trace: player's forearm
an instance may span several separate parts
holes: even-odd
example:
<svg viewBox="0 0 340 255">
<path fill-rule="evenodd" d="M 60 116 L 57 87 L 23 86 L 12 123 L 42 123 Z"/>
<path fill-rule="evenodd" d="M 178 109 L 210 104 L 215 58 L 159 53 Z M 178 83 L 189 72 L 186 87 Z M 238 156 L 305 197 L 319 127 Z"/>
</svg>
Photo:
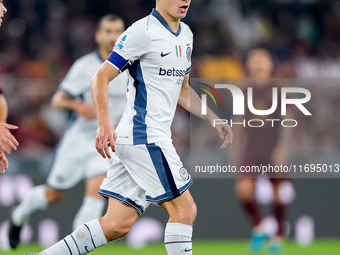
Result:
<svg viewBox="0 0 340 255">
<path fill-rule="evenodd" d="M 91 82 L 91 87 L 93 102 L 94 108 L 98 119 L 99 125 L 103 123 L 108 123 L 110 122 L 110 118 L 108 106 L 108 86 L 109 82 L 108 78 L 103 75 L 102 76 L 99 70 L 92 79 Z"/>
<path fill-rule="evenodd" d="M 52 98 L 51 102 L 51 106 L 54 108 L 59 109 L 66 109 L 70 110 L 77 111 L 77 107 L 80 102 L 76 100 L 71 98 L 64 92 L 60 90 L 56 92 Z"/>
<path fill-rule="evenodd" d="M 216 119 L 218 118 L 214 112 L 209 108 L 207 106 L 207 114 L 203 116 L 201 112 L 202 104 L 201 100 L 195 91 L 189 86 L 185 87 L 187 88 L 182 89 L 179 101 L 179 104 L 185 109 L 196 116 L 202 119 L 209 120 L 207 121 L 211 122 L 211 120 Z"/>
<path fill-rule="evenodd" d="M 0 123 L 6 123 L 8 112 L 8 108 L 7 103 L 3 95 L 1 95 L 0 98 Z"/>
</svg>

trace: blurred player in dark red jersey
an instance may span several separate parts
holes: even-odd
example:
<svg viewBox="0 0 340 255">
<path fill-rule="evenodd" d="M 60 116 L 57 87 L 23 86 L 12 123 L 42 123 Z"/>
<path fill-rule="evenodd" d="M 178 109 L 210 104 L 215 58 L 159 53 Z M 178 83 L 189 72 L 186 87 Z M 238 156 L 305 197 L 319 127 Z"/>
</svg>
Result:
<svg viewBox="0 0 340 255">
<path fill-rule="evenodd" d="M 232 158 L 234 164 L 239 166 L 248 166 L 273 165 L 286 165 L 287 161 L 287 153 L 286 144 L 289 133 L 288 128 L 282 128 L 281 124 L 277 121 L 273 128 L 271 122 L 264 121 L 267 119 L 281 119 L 281 114 L 279 109 L 280 103 L 280 99 L 278 99 L 278 109 L 272 114 L 268 116 L 255 115 L 248 110 L 242 118 L 235 121 L 240 122 L 252 119 L 259 119 L 263 120 L 265 124 L 261 127 L 251 127 L 248 125 L 235 125 L 234 129 L 234 133 L 237 143 L 235 143 Z M 247 83 L 247 87 L 252 87 L 253 91 L 252 95 L 254 108 L 258 110 L 266 110 L 271 108 L 273 100 L 272 91 L 272 87 L 279 87 L 278 82 L 274 82 L 272 78 L 273 68 L 273 62 L 270 53 L 263 49 L 255 49 L 250 52 L 247 61 L 247 65 L 249 72 L 249 78 L 253 78 Z M 260 174 L 249 172 L 247 173 L 242 173 L 237 180 L 237 194 L 242 203 L 242 207 L 251 220 L 253 227 L 252 238 L 250 246 L 251 251 L 255 253 L 260 251 L 268 237 L 265 233 L 261 224 L 261 215 L 257 204 L 254 197 L 255 179 Z M 278 174 L 270 174 L 269 177 L 273 186 L 274 194 L 273 213 L 278 223 L 278 231 L 276 237 L 271 240 L 269 248 L 271 252 L 276 254 L 281 252 L 284 235 L 285 213 L 286 209 L 279 196 L 279 186 L 282 181 L 288 179 L 278 178 Z"/>
<path fill-rule="evenodd" d="M 16 139 L 11 134 L 9 130 L 12 129 L 17 129 L 17 127 L 9 124 L 6 124 L 7 114 L 8 113 L 7 104 L 5 99 L 2 93 L 2 91 L 0 88 L 0 169 L 1 175 L 5 173 L 5 171 L 8 167 L 8 163 L 7 159 L 4 154 L 4 153 L 9 154 L 13 148 L 15 151 L 18 145 L 19 145 Z M 7 10 L 2 0 L 0 0 L 0 28 L 2 23 L 4 15 L 7 11 Z"/>
</svg>

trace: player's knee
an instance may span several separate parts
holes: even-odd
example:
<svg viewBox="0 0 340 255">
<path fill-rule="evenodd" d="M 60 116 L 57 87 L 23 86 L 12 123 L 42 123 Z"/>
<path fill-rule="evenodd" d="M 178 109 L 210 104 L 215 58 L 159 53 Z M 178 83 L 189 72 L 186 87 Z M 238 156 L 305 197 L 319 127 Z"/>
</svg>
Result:
<svg viewBox="0 0 340 255">
<path fill-rule="evenodd" d="M 196 218 L 197 214 L 197 207 L 195 203 L 193 202 L 188 209 L 188 215 L 189 225 L 192 225 L 194 222 Z"/>
<path fill-rule="evenodd" d="M 249 181 L 244 180 L 244 181 L 239 180 L 237 184 L 237 194 L 240 199 L 245 202 L 248 202 L 253 200 L 254 196 L 254 192 L 253 187 L 249 182 Z"/>
<path fill-rule="evenodd" d="M 252 192 L 251 192 L 247 190 L 239 190 L 238 193 L 239 198 L 243 201 L 245 202 L 249 202 L 252 201 L 254 196 L 253 196 Z"/>
<path fill-rule="evenodd" d="M 274 193 L 273 202 L 276 204 L 281 204 L 282 202 L 280 195 L 278 192 L 276 192 Z"/>
<path fill-rule="evenodd" d="M 115 240 L 122 237 L 126 236 L 128 234 L 132 227 L 132 226 L 133 225 L 122 222 L 111 222 L 109 226 L 109 233 L 107 237 L 107 239 L 111 240 Z"/>
<path fill-rule="evenodd" d="M 193 225 L 197 215 L 197 207 L 195 203 L 193 202 L 189 204 L 188 204 L 184 207 L 180 208 L 178 214 L 173 217 L 176 222 L 178 222 L 189 225 Z"/>
<path fill-rule="evenodd" d="M 58 191 L 48 187 L 46 189 L 46 198 L 49 204 L 54 203 L 58 201 L 63 197 L 64 193 L 63 191 Z"/>
</svg>

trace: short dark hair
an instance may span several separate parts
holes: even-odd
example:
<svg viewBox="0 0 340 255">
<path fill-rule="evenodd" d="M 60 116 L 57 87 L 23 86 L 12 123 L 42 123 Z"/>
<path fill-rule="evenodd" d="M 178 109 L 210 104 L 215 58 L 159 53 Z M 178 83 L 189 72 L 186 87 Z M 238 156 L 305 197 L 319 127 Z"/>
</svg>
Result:
<svg viewBox="0 0 340 255">
<path fill-rule="evenodd" d="M 124 23 L 123 19 L 119 16 L 115 14 L 108 14 L 104 16 L 99 20 L 97 28 L 97 31 L 100 31 L 102 27 L 103 22 L 106 21 L 117 21 L 119 20 L 123 22 L 124 25 Z"/>
</svg>

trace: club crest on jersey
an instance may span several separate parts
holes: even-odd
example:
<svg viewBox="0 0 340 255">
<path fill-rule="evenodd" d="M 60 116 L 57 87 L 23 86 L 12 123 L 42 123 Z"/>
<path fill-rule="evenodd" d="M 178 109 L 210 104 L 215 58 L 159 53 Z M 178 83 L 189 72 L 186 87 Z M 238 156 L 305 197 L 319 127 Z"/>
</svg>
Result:
<svg viewBox="0 0 340 255">
<path fill-rule="evenodd" d="M 181 167 L 179 171 L 180 176 L 183 180 L 184 181 L 185 181 L 189 180 L 190 176 L 187 171 L 184 167 Z"/>
<path fill-rule="evenodd" d="M 191 60 L 192 50 L 189 43 L 188 45 L 187 43 L 186 56 L 188 61 L 190 61 Z"/>
<path fill-rule="evenodd" d="M 122 35 L 122 38 L 121 38 L 116 46 L 117 48 L 121 49 L 125 46 L 124 45 L 128 38 L 128 36 L 126 33 L 123 37 Z"/>
<path fill-rule="evenodd" d="M 176 45 L 175 47 L 176 53 L 177 58 L 181 58 L 182 56 L 182 50 L 180 45 Z"/>
</svg>

